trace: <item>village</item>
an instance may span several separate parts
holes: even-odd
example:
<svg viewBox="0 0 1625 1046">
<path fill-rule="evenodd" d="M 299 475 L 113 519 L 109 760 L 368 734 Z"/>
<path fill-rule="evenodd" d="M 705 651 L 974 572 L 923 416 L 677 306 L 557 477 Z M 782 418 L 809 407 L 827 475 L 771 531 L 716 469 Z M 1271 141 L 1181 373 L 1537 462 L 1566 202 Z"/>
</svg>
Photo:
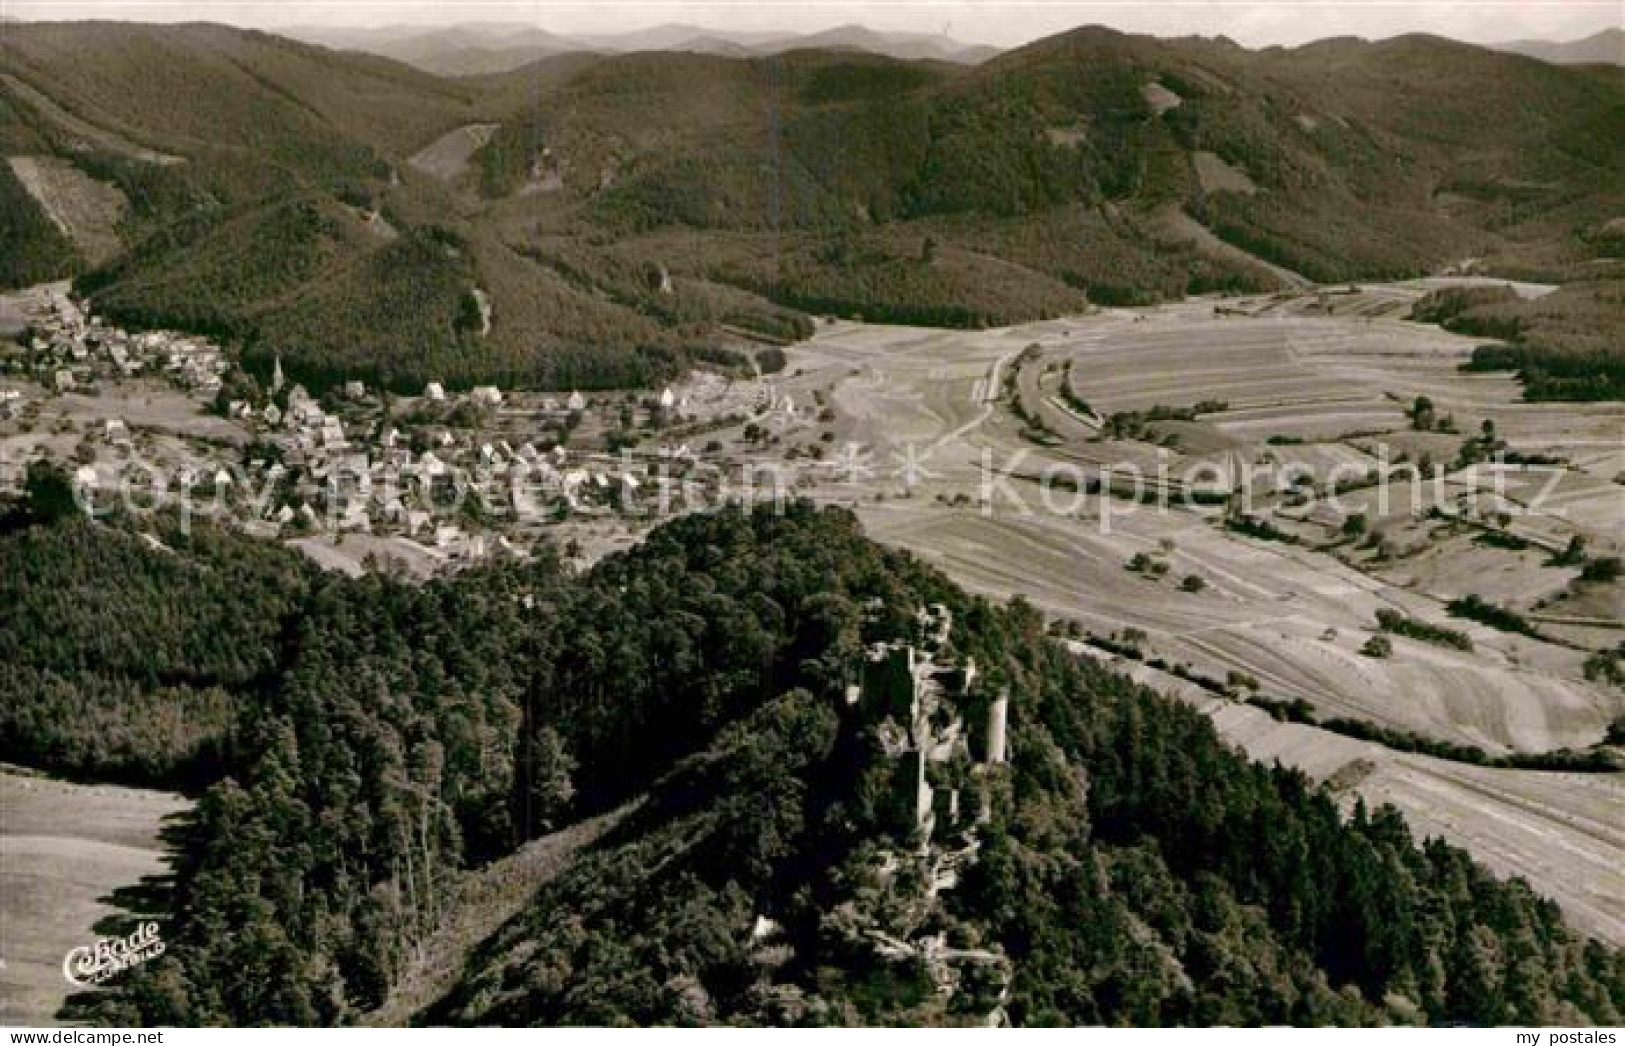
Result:
<svg viewBox="0 0 1625 1046">
<path fill-rule="evenodd" d="M 258 536 L 289 540 L 325 565 L 355 572 L 370 558 L 423 576 L 496 557 L 523 557 L 544 538 L 587 560 L 627 544 L 656 520 L 742 496 L 787 494 L 775 469 L 752 476 L 780 435 L 816 424 L 772 379 L 739 379 L 701 370 L 663 389 L 608 393 L 542 393 L 477 386 L 458 393 L 433 380 L 414 396 L 398 396 L 352 379 L 317 396 L 286 376 L 279 358 L 263 385 L 237 367 L 223 347 L 203 337 L 166 331 L 127 332 L 90 313 L 59 284 L 13 296 L 18 350 L 0 358 L 0 495 L 18 492 L 32 460 L 53 460 L 67 468 L 88 511 L 174 509 L 191 518 L 214 517 Z"/>
</svg>

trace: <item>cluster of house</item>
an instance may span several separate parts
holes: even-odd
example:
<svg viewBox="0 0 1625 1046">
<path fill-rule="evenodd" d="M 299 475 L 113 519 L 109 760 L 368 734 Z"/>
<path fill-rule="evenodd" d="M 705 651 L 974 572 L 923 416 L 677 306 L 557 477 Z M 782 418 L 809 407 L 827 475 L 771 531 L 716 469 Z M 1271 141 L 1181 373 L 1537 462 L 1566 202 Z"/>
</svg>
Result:
<svg viewBox="0 0 1625 1046">
<path fill-rule="evenodd" d="M 579 417 L 593 404 L 578 389 L 565 396 L 551 395 L 529 396 L 511 406 L 511 412 L 516 415 L 560 421 L 574 415 Z M 658 396 L 644 403 L 651 408 L 658 408 L 667 423 L 690 419 L 694 416 L 694 406 L 688 395 L 680 395 L 668 385 Z M 498 406 L 508 402 L 499 390 L 488 387 L 476 387 L 468 393 L 468 400 L 480 406 Z M 425 389 L 424 398 L 431 402 L 443 402 L 447 397 L 438 383 L 432 383 Z"/>
<path fill-rule="evenodd" d="M 61 392 L 94 384 L 104 373 L 124 378 L 144 374 L 162 374 L 183 388 L 208 396 L 217 393 L 230 366 L 221 348 L 206 338 L 169 331 L 129 333 L 89 313 L 66 294 L 51 292 L 36 305 L 29 318 L 30 346 L 35 355 L 35 365 L 45 384 Z"/>
<path fill-rule="evenodd" d="M 516 450 L 504 442 L 473 447 L 458 441 L 416 454 L 390 431 L 374 445 L 363 446 L 340 439 L 307 447 L 290 439 L 282 443 L 284 459 L 256 458 L 243 467 L 194 462 L 165 478 L 170 494 L 186 493 L 193 510 L 222 511 L 244 529 L 265 536 L 284 536 L 302 531 L 353 532 L 398 536 L 419 545 L 433 559 L 445 562 L 475 561 L 492 556 L 524 554 L 500 523 L 548 520 L 565 504 L 576 510 L 614 506 L 639 479 L 616 471 L 620 464 L 598 454 L 575 458 L 561 448 L 543 452 L 527 444 Z M 115 465 L 81 465 L 74 481 L 88 492 L 86 504 L 98 502 L 94 492 L 108 490 L 121 470 Z M 108 441 L 116 445 L 129 442 L 123 422 L 108 421 Z"/>
<path fill-rule="evenodd" d="M 499 521 L 543 521 L 585 511 L 602 514 L 640 512 L 658 497 L 663 504 L 703 502 L 710 479 L 682 478 L 695 457 L 684 444 L 665 445 L 629 458 L 478 437 L 431 424 L 408 433 L 363 409 L 369 391 L 360 380 L 345 383 L 342 396 L 359 409 L 327 409 L 299 385 L 290 385 L 278 359 L 271 378 L 271 396 L 261 405 L 243 399 L 226 404 L 226 415 L 250 427 L 275 451 L 246 465 L 194 463 L 171 478 L 171 488 L 210 493 L 244 527 L 271 534 L 309 530 L 384 532 L 416 541 L 445 559 L 472 559 L 517 551 Z M 220 348 L 203 338 L 165 331 L 128 333 L 95 316 L 67 295 L 53 292 L 42 298 L 30 317 L 31 346 L 42 379 L 60 392 L 94 385 L 102 376 L 162 376 L 204 397 L 217 394 L 230 367 Z M 592 406 L 584 394 L 511 398 L 489 384 L 460 394 L 465 403 L 558 422 L 579 417 Z M 793 417 L 795 406 L 767 385 L 731 386 L 708 390 L 718 399 L 748 398 L 755 409 Z M 668 387 L 647 403 L 672 421 L 691 417 L 691 398 Z M 130 430 L 123 420 L 105 420 L 104 442 L 116 448 L 131 448 Z M 106 487 L 110 470 L 84 465 L 76 474 L 81 485 Z M 421 403 L 447 403 L 452 397 L 441 382 L 429 382 L 422 392 Z M 24 400 L 19 390 L 0 390 L 0 418 L 15 412 Z M 465 512 L 469 499 L 478 499 L 479 509 Z"/>
<path fill-rule="evenodd" d="M 474 386 L 468 394 L 468 400 L 478 406 L 487 407 L 498 407 L 504 403 L 504 395 L 497 386 Z M 432 403 L 447 403 L 448 396 L 443 384 L 437 381 L 431 381 L 426 384 L 423 394 L 425 400 Z M 586 400 L 578 393 L 573 393 L 571 399 L 571 409 L 578 410 L 586 408 Z M 360 382 L 347 383 L 347 391 L 352 387 L 360 387 Z"/>
<path fill-rule="evenodd" d="M 415 452 L 390 428 L 372 447 L 310 457 L 286 496 L 302 500 L 292 516 L 286 502 L 270 520 L 282 525 L 321 526 L 336 530 L 393 533 L 424 544 L 448 559 L 477 559 L 495 553 L 515 553 L 504 524 L 542 523 L 566 514 L 620 514 L 655 485 L 682 481 L 649 474 L 609 455 L 572 453 L 560 447 L 540 451 L 528 442 L 515 449 L 504 440 L 474 444 L 447 435 L 434 447 Z M 287 465 L 271 465 L 266 478 L 285 479 L 289 474 Z M 464 531 L 458 520 L 481 519 L 480 530 Z M 319 503 L 320 514 L 309 507 Z"/>
<path fill-rule="evenodd" d="M 277 448 L 279 460 L 250 462 L 251 482 L 269 487 L 274 495 L 258 498 L 258 526 L 392 533 L 419 543 L 444 560 L 470 560 L 520 552 L 507 535 L 463 528 L 456 520 L 537 522 L 555 518 L 561 510 L 616 512 L 646 487 L 677 480 L 628 466 L 628 457 L 570 451 L 562 447 L 540 449 L 528 440 L 515 447 L 506 439 L 475 439 L 447 428 L 430 426 L 428 438 L 411 439 L 400 427 L 380 420 L 346 430 L 344 419 L 327 411 L 299 385 L 287 390 L 279 361 L 271 378 L 272 403 L 257 409 L 246 403 L 228 404 L 228 413 L 264 427 L 266 441 Z M 693 458 L 686 446 L 665 446 L 638 459 L 669 465 Z M 498 406 L 505 401 L 500 389 L 485 386 L 467 393 L 479 405 Z M 579 391 L 560 401 L 554 409 L 583 410 L 588 404 Z M 444 402 L 445 391 L 435 382 L 424 391 L 426 401 Z M 357 381 L 345 386 L 346 398 L 361 399 L 367 390 Z M 477 502 L 477 512 L 464 511 L 471 501 Z M 676 403 L 668 389 L 661 401 Z"/>
</svg>

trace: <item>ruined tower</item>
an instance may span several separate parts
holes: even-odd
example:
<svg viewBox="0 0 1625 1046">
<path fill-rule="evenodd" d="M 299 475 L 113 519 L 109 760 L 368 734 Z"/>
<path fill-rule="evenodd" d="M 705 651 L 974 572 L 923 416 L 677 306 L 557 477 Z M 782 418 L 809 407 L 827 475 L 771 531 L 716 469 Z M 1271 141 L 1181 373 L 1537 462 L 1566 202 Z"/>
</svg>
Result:
<svg viewBox="0 0 1625 1046">
<path fill-rule="evenodd" d="M 991 765 L 1003 764 L 1006 760 L 1006 739 L 1009 696 L 1007 689 L 1001 691 L 988 710 L 986 764 Z"/>
</svg>

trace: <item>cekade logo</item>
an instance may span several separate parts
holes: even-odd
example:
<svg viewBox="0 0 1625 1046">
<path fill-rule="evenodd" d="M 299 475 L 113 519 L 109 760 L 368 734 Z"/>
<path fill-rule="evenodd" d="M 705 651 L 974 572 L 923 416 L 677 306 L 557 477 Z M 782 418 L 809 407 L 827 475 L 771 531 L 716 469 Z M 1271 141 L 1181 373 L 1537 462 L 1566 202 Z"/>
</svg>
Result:
<svg viewBox="0 0 1625 1046">
<path fill-rule="evenodd" d="M 128 938 L 99 938 L 93 945 L 76 947 L 65 956 L 62 968 L 65 979 L 73 987 L 88 987 L 100 984 L 116 973 L 162 955 L 165 949 L 155 922 L 142 923 Z"/>
</svg>

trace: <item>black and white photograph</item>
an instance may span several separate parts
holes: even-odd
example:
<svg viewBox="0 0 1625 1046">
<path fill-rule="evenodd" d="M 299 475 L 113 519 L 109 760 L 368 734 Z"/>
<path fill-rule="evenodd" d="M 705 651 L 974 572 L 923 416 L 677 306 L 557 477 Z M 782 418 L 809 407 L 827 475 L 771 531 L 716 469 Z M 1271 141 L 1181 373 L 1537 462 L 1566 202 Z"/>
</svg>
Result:
<svg viewBox="0 0 1625 1046">
<path fill-rule="evenodd" d="M 1148 1027 L 1228 1045 L 1347 1028 L 1378 1042 L 1412 1028 L 1477 1046 L 1625 1046 L 1625 5 L 1619 0 L 872 0 L 0 0 L 0 1024 L 7 1046 L 184 1046 L 244 1028 L 401 1038 L 553 1028 L 563 1044 L 686 1028 L 1073 1029 L 1113 1039 Z"/>
</svg>

